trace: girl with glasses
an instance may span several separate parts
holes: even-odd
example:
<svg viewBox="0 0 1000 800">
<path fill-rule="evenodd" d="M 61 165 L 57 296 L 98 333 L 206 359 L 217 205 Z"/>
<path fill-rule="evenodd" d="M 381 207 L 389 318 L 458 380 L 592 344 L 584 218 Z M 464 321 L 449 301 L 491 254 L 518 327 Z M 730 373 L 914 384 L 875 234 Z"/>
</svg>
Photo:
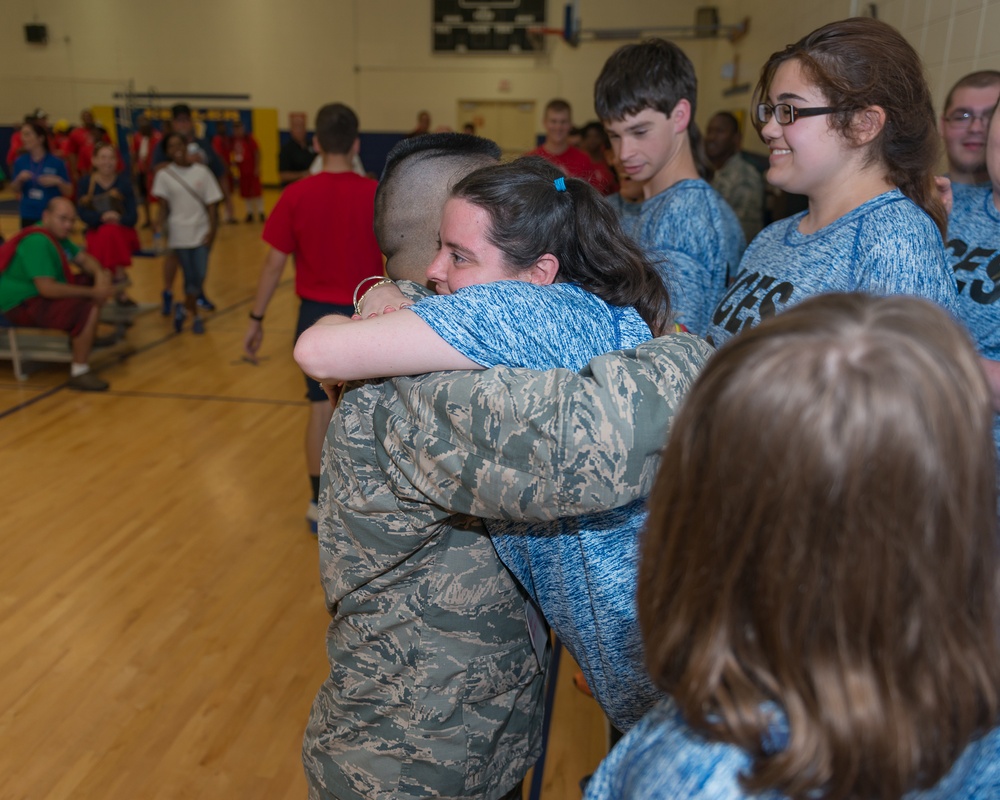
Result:
<svg viewBox="0 0 1000 800">
<path fill-rule="evenodd" d="M 919 295 L 954 311 L 957 297 L 945 261 L 942 236 L 947 214 L 935 188 L 933 172 L 940 147 L 931 100 L 919 57 L 910 44 L 893 27 L 872 18 L 856 18 L 827 24 L 772 56 L 764 66 L 754 97 L 754 124 L 770 151 L 767 180 L 776 187 L 808 198 L 808 210 L 769 226 L 755 238 L 742 259 L 739 274 L 713 315 L 707 338 L 717 346 L 739 332 L 815 294 L 837 291 Z"/>
</svg>

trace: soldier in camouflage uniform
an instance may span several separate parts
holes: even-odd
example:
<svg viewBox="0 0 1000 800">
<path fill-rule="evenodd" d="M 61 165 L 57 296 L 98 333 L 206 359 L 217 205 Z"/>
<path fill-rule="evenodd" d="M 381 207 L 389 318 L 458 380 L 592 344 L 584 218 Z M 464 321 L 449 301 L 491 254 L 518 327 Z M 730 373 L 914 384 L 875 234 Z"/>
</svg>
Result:
<svg viewBox="0 0 1000 800">
<path fill-rule="evenodd" d="M 389 490 L 378 461 L 371 415 L 392 384 L 358 386 L 347 392 L 331 423 L 325 447 L 319 530 L 321 577 L 332 619 L 326 639 L 331 671 L 314 701 L 302 748 L 310 798 L 369 800 L 436 797 L 500 798 L 520 794 L 520 782 L 540 753 L 545 652 L 544 637 L 536 652 L 529 633 L 525 596 L 499 560 L 488 537 L 474 520 L 454 518 L 445 508 L 431 505 L 400 476 Z M 452 179 L 498 156 L 497 151 L 466 147 L 472 137 L 433 135 L 408 140 L 390 158 L 376 200 L 376 229 L 391 277 L 412 277 L 433 258 L 441 206 Z M 407 219 L 406 236 L 388 237 L 401 204 L 411 216 L 419 208 L 423 220 Z M 421 194 L 415 206 L 411 193 Z"/>
<path fill-rule="evenodd" d="M 657 270 L 621 231 L 614 214 L 587 182 L 567 178 L 542 159 L 524 159 L 478 170 L 459 181 L 444 208 L 440 234 L 442 246 L 426 274 L 436 282 L 440 296 L 421 299 L 407 312 L 352 322 L 341 317 L 322 319 L 297 342 L 295 357 L 302 369 L 319 380 L 357 379 L 499 363 L 536 369 L 559 367 L 581 369 L 594 355 L 636 346 L 667 326 L 669 299 Z M 485 525 L 500 559 L 529 594 L 581 668 L 593 695 L 616 728 L 625 731 L 662 696 L 646 674 L 635 603 L 639 532 L 646 515 L 644 500 L 628 505 L 546 523 L 490 520 Z M 486 218 L 481 225 L 471 223 L 462 213 L 473 207 Z M 379 308 L 365 297 L 364 312 Z M 464 358 L 455 364 L 454 351 Z"/>
</svg>

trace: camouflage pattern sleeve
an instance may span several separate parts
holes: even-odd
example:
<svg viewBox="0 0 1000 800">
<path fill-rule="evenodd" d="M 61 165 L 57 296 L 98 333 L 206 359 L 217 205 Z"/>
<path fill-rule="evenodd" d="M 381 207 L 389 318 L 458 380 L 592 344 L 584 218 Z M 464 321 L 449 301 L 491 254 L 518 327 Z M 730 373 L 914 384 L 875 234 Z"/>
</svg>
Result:
<svg viewBox="0 0 1000 800">
<path fill-rule="evenodd" d="M 433 291 L 425 286 L 408 280 L 400 279 L 395 282 L 398 289 L 410 300 L 417 301 L 425 297 L 435 295 Z"/>
<path fill-rule="evenodd" d="M 450 511 L 487 518 L 543 521 L 621 506 L 649 494 L 671 421 L 698 372 L 713 351 L 705 342 L 689 334 L 673 334 L 642 344 L 635 350 L 596 357 L 581 374 L 556 369 L 543 373 L 499 367 L 476 373 L 444 373 L 419 379 L 401 378 L 385 382 L 373 416 L 377 459 L 393 493 L 434 503 Z"/>
</svg>

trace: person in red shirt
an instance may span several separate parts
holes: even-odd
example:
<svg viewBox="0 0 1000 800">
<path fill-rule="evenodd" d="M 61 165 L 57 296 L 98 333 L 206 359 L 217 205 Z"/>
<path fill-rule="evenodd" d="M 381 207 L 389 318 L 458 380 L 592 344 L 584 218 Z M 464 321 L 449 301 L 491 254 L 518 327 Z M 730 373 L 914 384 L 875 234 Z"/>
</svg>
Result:
<svg viewBox="0 0 1000 800">
<path fill-rule="evenodd" d="M 254 137 L 248 133 L 242 121 L 234 121 L 232 128 L 233 134 L 230 144 L 230 157 L 232 165 L 237 169 L 239 177 L 239 191 L 246 207 L 246 215 L 245 222 L 253 222 L 255 213 L 260 222 L 265 222 L 260 174 L 260 149 Z"/>
<path fill-rule="evenodd" d="M 153 178 L 153 155 L 162 138 L 162 134 L 154 128 L 148 116 L 143 113 L 137 119 L 137 129 L 132 135 L 129 147 L 131 158 L 131 168 L 137 196 L 141 201 L 145 212 L 145 222 L 144 227 L 149 228 L 152 222 L 149 195 Z"/>
<path fill-rule="evenodd" d="M 232 150 L 232 137 L 229 131 L 228 124 L 224 121 L 219 121 L 215 127 L 215 134 L 211 140 L 211 146 L 221 162 L 224 168 L 222 175 L 218 179 L 224 194 L 224 210 L 223 223 L 236 224 L 232 198 L 234 186 L 233 165 L 231 160 Z"/>
<path fill-rule="evenodd" d="M 66 150 L 67 164 L 71 177 L 74 181 L 79 177 L 78 154 L 81 147 L 92 143 L 90 133 L 95 124 L 92 112 L 88 109 L 84 109 L 81 113 L 81 125 L 72 129 L 69 134 Z"/>
<path fill-rule="evenodd" d="M 69 139 L 69 135 L 71 132 L 71 127 L 68 121 L 64 119 L 59 119 L 52 128 L 51 145 L 51 150 L 52 154 L 65 161 L 68 153 Z"/>
<path fill-rule="evenodd" d="M 9 173 L 16 158 L 22 154 L 25 150 L 19 127 L 12 134 L 6 159 L 7 169 Z M 25 115 L 23 124 L 29 124 L 35 120 L 31 115 Z"/>
<path fill-rule="evenodd" d="M 227 122 L 221 121 L 215 125 L 215 133 L 211 140 L 212 148 L 227 169 L 231 166 L 230 156 L 232 147 L 231 142 L 232 138 L 229 132 Z M 224 188 L 228 179 L 228 175 L 223 175 L 223 179 L 219 181 Z"/>
<path fill-rule="evenodd" d="M 604 197 L 619 192 L 619 183 L 609 164 L 610 142 L 602 124 L 598 122 L 590 122 L 582 128 L 581 143 L 581 149 L 591 158 L 594 172 L 590 182 Z"/>
<path fill-rule="evenodd" d="M 263 239 L 270 247 L 263 264 L 244 340 L 245 356 L 255 363 L 263 338 L 263 320 L 269 303 L 279 283 L 290 254 L 295 258 L 295 292 L 301 300 L 296 337 L 323 316 L 331 314 L 353 315 L 354 291 L 363 279 L 384 274 L 382 256 L 374 234 L 374 201 L 377 181 L 354 173 L 353 160 L 360 148 L 358 116 L 346 105 L 335 103 L 323 106 L 316 115 L 315 143 L 324 164 L 321 172 L 291 183 L 282 193 L 264 227 Z M 315 380 L 305 377 L 310 408 L 306 437 L 306 458 L 313 496 L 306 516 L 315 533 L 322 447 L 333 410 L 324 389 Z"/>
<path fill-rule="evenodd" d="M 578 177 L 593 183 L 594 166 L 589 156 L 581 150 L 570 145 L 569 136 L 572 128 L 571 109 L 569 103 L 561 99 L 553 99 L 546 106 L 543 118 L 543 126 L 545 130 L 545 139 L 540 146 L 525 155 L 542 157 L 559 167 L 570 177 Z"/>
<path fill-rule="evenodd" d="M 88 109 L 84 109 L 81 113 L 81 119 L 82 125 L 72 130 L 66 143 L 66 151 L 67 163 L 72 181 L 75 185 L 81 175 L 88 175 L 92 170 L 92 157 L 94 145 L 100 142 L 111 142 L 110 136 L 106 130 L 95 122 L 92 112 Z M 117 167 L 119 171 L 124 168 L 119 154 Z"/>
</svg>

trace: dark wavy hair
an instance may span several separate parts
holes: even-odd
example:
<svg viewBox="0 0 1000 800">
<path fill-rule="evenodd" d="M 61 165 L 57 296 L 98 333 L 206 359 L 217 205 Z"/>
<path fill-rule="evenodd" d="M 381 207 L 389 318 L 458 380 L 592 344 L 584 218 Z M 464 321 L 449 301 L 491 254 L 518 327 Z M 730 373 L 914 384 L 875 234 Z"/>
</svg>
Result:
<svg viewBox="0 0 1000 800">
<path fill-rule="evenodd" d="M 805 73 L 838 112 L 829 116 L 830 124 L 849 141 L 856 141 L 857 112 L 873 106 L 881 107 L 885 113 L 885 122 L 877 136 L 867 145 L 869 162 L 883 165 L 888 180 L 931 216 L 944 237 L 947 226 L 947 214 L 933 181 L 941 147 L 932 101 L 919 55 L 895 28 L 876 19 L 858 17 L 827 24 L 771 56 L 764 66 L 753 99 L 753 108 L 766 99 L 777 68 L 786 61 L 797 60 Z M 762 125 L 754 113 L 752 117 L 759 134 Z"/>
<path fill-rule="evenodd" d="M 49 142 L 47 129 L 40 123 L 36 121 L 25 121 L 21 127 L 30 127 L 39 140 L 41 145 L 47 154 L 50 152 Z"/>
<path fill-rule="evenodd" d="M 186 147 L 187 141 L 184 136 L 177 132 L 171 131 L 164 136 L 161 144 L 164 154 L 168 154 L 169 145 L 172 139 L 179 138 Z"/>
<path fill-rule="evenodd" d="M 528 269 L 545 253 L 555 256 L 559 261 L 558 280 L 577 284 L 614 306 L 634 306 L 656 337 L 665 332 L 670 310 L 669 296 L 661 278 L 641 249 L 622 231 L 616 214 L 595 189 L 582 179 L 567 178 L 557 167 L 538 157 L 525 157 L 509 163 L 485 167 L 466 176 L 454 186 L 450 196 L 465 200 L 485 211 L 491 220 L 486 239 L 504 254 L 507 265 L 514 271 Z M 560 192 L 554 183 L 564 178 L 565 190 Z"/>
<path fill-rule="evenodd" d="M 599 122 L 594 121 L 586 124 L 580 129 L 580 136 L 585 139 L 591 131 L 596 132 L 600 138 L 601 144 L 605 150 L 611 150 L 611 143 L 603 124 Z"/>
<path fill-rule="evenodd" d="M 595 109 L 602 122 L 621 121 L 624 117 L 635 115 L 648 108 L 670 116 L 680 99 L 686 99 L 690 105 L 691 117 L 687 130 L 696 168 L 703 179 L 711 180 L 715 171 L 704 152 L 702 133 L 694 121 L 697 107 L 697 79 L 693 65 L 688 57 L 676 44 L 660 38 L 652 38 L 638 43 L 625 45 L 614 52 L 604 65 L 594 87 Z"/>
<path fill-rule="evenodd" d="M 1000 710 L 1000 557 L 998 553 L 996 466 L 990 393 L 971 341 L 946 312 L 921 298 L 831 294 L 811 298 L 726 343 L 700 374 L 675 421 L 653 492 L 640 565 L 638 604 L 650 675 L 676 700 L 687 721 L 710 739 L 739 745 L 752 761 L 741 782 L 750 794 L 773 789 L 795 799 L 893 798 L 937 783 L 974 737 L 996 726 Z M 789 725 L 788 745 L 777 751 L 767 749 L 770 703 L 781 709 Z"/>
</svg>

